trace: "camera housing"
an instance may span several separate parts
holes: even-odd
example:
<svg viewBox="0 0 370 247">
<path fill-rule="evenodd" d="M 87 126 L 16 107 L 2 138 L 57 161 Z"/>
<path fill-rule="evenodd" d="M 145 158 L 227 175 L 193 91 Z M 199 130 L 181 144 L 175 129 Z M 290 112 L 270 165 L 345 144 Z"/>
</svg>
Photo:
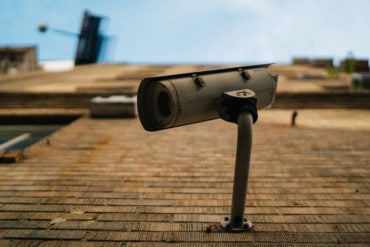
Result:
<svg viewBox="0 0 370 247">
<path fill-rule="evenodd" d="M 138 94 L 138 111 L 140 120 L 145 130 L 155 131 L 185 125 L 215 119 L 220 117 L 219 111 L 223 100 L 223 94 L 232 91 L 248 89 L 253 91 L 257 100 L 257 109 L 261 109 L 269 106 L 274 102 L 275 98 L 278 76 L 270 73 L 267 69 L 271 64 L 260 64 L 262 65 L 243 66 L 179 74 L 147 78 L 143 79 L 139 87 Z"/>
</svg>

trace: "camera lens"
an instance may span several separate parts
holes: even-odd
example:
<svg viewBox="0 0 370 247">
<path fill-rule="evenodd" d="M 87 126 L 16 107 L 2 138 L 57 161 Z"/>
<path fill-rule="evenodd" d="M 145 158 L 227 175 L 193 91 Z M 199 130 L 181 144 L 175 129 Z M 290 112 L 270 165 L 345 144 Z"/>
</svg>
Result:
<svg viewBox="0 0 370 247">
<path fill-rule="evenodd" d="M 171 99 L 168 93 L 164 91 L 163 91 L 159 93 L 158 100 L 158 105 L 160 113 L 163 117 L 167 117 L 170 116 L 171 112 L 171 103 L 172 105 Z"/>
</svg>

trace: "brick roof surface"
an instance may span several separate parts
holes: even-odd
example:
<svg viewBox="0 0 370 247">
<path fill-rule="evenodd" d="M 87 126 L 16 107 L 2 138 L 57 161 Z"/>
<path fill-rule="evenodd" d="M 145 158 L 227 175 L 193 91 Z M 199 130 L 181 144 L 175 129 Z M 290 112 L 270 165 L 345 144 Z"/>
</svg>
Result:
<svg viewBox="0 0 370 247">
<path fill-rule="evenodd" d="M 361 246 L 367 246 L 370 242 L 370 142 L 369 111 L 340 109 L 326 110 L 299 110 L 296 127 L 289 126 L 291 110 L 279 109 L 261 111 L 259 120 L 254 126 L 254 139 L 247 198 L 246 215 L 254 224 L 252 231 L 243 233 L 227 233 L 220 230 L 218 224 L 223 217 L 230 214 L 236 143 L 236 125 L 217 120 L 156 132 L 145 132 L 137 119 L 91 119 L 86 115 L 24 151 L 25 160 L 10 165 L 0 164 L 0 246 L 239 246 Z M 2 108 L 0 114 L 21 113 L 25 110 Z"/>
</svg>

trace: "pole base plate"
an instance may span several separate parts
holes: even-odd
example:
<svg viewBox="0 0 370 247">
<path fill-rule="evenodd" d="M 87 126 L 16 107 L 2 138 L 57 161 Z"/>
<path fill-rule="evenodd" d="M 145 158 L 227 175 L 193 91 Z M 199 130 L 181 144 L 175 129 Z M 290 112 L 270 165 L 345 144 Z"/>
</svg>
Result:
<svg viewBox="0 0 370 247">
<path fill-rule="evenodd" d="M 244 217 L 243 223 L 237 226 L 233 226 L 231 223 L 230 217 L 224 217 L 222 221 L 221 219 L 220 225 L 223 230 L 229 232 L 242 232 L 251 231 L 253 225 L 251 221 L 250 221 L 245 218 Z"/>
</svg>

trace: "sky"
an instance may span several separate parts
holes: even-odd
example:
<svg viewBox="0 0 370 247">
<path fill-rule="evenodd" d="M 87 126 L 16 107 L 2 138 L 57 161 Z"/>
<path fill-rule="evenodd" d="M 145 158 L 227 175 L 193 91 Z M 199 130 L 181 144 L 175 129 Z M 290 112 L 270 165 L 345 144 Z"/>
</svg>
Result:
<svg viewBox="0 0 370 247">
<path fill-rule="evenodd" d="M 0 0 L 0 46 L 38 45 L 38 60 L 74 60 L 77 38 L 50 31 L 43 33 L 38 32 L 38 23 L 45 23 L 51 27 L 79 33 L 83 12 L 87 9 L 90 13 L 106 17 L 106 33 L 110 38 L 109 52 L 105 60 L 111 62 L 164 64 L 173 63 L 210 63 L 219 64 L 232 63 L 236 64 L 257 63 L 290 63 L 293 57 L 323 58 L 330 57 L 338 61 L 346 57 L 350 52 L 357 58 L 370 59 L 370 0 L 197 0 Z"/>
</svg>

